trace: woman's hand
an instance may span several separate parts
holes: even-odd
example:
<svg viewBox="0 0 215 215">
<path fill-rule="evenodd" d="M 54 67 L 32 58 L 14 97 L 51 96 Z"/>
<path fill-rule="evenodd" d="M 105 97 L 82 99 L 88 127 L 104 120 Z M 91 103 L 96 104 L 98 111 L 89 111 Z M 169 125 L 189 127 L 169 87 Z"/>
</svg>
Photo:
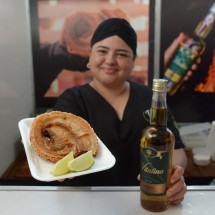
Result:
<svg viewBox="0 0 215 215">
<path fill-rule="evenodd" d="M 181 33 L 177 36 L 179 37 L 176 37 L 170 45 L 165 51 L 164 56 L 164 67 L 166 68 L 170 62 L 173 57 L 175 53 L 178 48 L 179 45 L 188 38 L 184 33 Z"/>
<path fill-rule="evenodd" d="M 173 170 L 172 175 L 170 180 L 170 184 L 171 184 L 166 193 L 167 196 L 170 202 L 170 204 L 174 205 L 178 204 L 182 202 L 184 198 L 184 196 L 187 190 L 187 187 L 184 180 L 183 173 L 184 175 L 184 170 L 182 167 L 178 166 L 173 166 Z"/>
<path fill-rule="evenodd" d="M 170 181 L 171 184 L 166 193 L 167 196 L 171 205 L 176 205 L 182 202 L 184 198 L 184 196 L 187 190 L 187 187 L 185 183 L 183 175 L 184 173 L 184 169 L 180 166 L 176 165 L 178 166 L 173 166 L 173 170 L 172 175 Z M 137 178 L 140 182 L 140 175 L 138 175 Z"/>
</svg>

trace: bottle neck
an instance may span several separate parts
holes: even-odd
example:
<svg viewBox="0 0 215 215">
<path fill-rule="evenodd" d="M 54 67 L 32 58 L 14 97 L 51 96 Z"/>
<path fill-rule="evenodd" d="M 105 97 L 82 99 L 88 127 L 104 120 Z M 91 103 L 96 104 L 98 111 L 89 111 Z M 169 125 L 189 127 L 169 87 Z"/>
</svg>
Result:
<svg viewBox="0 0 215 215">
<path fill-rule="evenodd" d="M 159 126 L 166 127 L 167 125 L 167 111 L 166 96 L 166 92 L 155 92 L 154 90 L 152 98 L 152 102 L 150 114 L 150 124 L 155 126 Z"/>
<path fill-rule="evenodd" d="M 199 23 L 194 31 L 194 34 L 200 38 L 203 39 L 205 39 L 211 31 L 215 20 L 215 14 L 211 11 L 209 11 L 209 12 L 204 19 L 204 20 Z"/>
</svg>

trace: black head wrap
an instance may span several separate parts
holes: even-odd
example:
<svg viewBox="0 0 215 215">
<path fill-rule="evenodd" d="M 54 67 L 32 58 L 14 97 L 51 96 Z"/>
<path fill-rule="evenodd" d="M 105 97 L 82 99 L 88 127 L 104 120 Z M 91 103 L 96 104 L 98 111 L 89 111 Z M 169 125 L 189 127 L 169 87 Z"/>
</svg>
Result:
<svg viewBox="0 0 215 215">
<path fill-rule="evenodd" d="M 104 21 L 99 25 L 95 31 L 91 40 L 91 47 L 96 43 L 102 40 L 115 35 L 119 36 L 132 50 L 134 54 L 134 56 L 136 56 L 137 40 L 137 36 L 134 30 L 129 23 L 125 19 L 119 18 L 111 18 Z"/>
</svg>

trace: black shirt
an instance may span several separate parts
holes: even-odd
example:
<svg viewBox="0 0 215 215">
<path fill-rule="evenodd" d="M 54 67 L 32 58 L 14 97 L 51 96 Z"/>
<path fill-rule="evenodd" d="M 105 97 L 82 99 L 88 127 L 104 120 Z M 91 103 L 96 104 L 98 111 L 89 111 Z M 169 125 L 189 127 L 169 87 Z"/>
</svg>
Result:
<svg viewBox="0 0 215 215">
<path fill-rule="evenodd" d="M 89 175 L 79 177 L 70 181 L 77 185 L 97 186 L 95 185 L 104 186 L 136 186 L 140 184 L 137 180 L 137 176 L 139 173 L 139 161 L 140 141 L 142 130 L 149 125 L 148 115 L 147 114 L 150 109 L 151 105 L 152 92 L 149 87 L 130 82 L 130 94 L 124 113 L 122 120 L 119 120 L 113 107 L 96 91 L 88 84 L 79 87 L 75 87 L 67 90 L 60 96 L 55 106 L 55 110 L 58 110 L 72 113 L 82 117 L 88 121 L 95 131 L 97 135 L 108 148 L 115 157 L 116 159 L 116 164 L 111 169 Z M 175 148 L 180 148 L 184 147 L 172 116 L 169 111 L 168 118 L 168 126 L 172 131 L 176 137 Z"/>
</svg>

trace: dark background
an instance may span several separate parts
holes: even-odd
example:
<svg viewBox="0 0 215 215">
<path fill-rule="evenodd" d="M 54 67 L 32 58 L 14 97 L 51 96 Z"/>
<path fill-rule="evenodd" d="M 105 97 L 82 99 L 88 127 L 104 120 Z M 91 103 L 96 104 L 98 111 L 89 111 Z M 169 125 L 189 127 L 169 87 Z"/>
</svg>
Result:
<svg viewBox="0 0 215 215">
<path fill-rule="evenodd" d="M 201 82 L 206 78 L 209 67 L 212 62 L 213 52 L 215 49 L 215 29 L 214 26 L 212 30 L 206 39 L 206 50 L 203 54 L 201 58 L 201 62 L 198 67 L 197 71 L 194 72 L 192 77 L 188 81 L 184 83 L 180 91 L 174 95 L 168 97 L 169 106 L 173 112 L 177 122 L 198 122 L 211 121 L 215 120 L 215 93 L 205 93 L 195 92 L 194 88 L 197 84 Z M 161 20 L 161 56 L 163 56 L 166 49 L 181 32 L 186 33 L 184 34 L 192 35 L 194 30 L 197 25 L 206 15 L 214 1 L 210 0 L 166 0 L 162 1 Z M 162 77 L 164 71 L 163 66 L 163 62 L 161 62 L 160 73 Z"/>
</svg>

